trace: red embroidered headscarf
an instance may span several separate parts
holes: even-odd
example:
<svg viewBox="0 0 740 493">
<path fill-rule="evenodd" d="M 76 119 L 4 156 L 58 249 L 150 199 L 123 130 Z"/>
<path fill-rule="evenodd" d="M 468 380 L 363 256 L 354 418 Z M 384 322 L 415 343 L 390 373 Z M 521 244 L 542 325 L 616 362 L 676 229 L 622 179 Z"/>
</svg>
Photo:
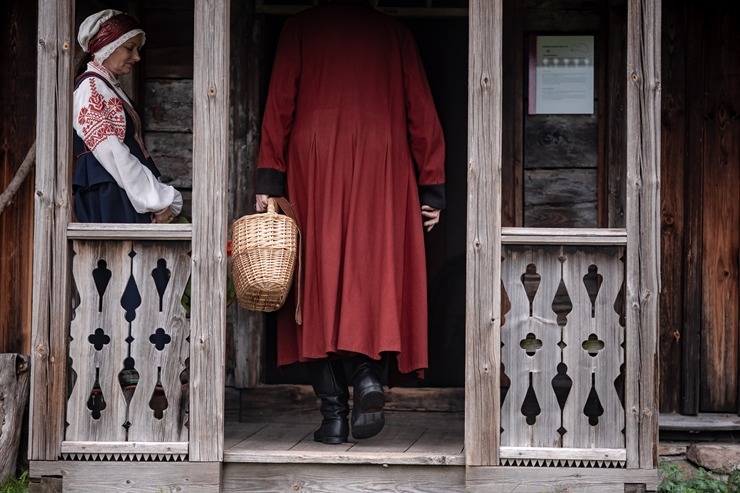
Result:
<svg viewBox="0 0 740 493">
<path fill-rule="evenodd" d="M 138 20 L 128 14 L 112 9 L 106 9 L 90 16 L 83 21 L 78 32 L 78 41 L 84 51 L 96 55 L 96 59 L 101 62 L 105 59 L 119 46 L 136 35 L 145 33 L 139 27 Z"/>
</svg>

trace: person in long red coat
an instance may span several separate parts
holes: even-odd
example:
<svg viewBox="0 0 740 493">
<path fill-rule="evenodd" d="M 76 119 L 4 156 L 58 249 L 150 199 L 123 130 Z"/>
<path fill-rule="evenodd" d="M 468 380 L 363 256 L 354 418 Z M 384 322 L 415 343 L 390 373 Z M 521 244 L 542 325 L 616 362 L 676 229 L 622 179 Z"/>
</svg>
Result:
<svg viewBox="0 0 740 493">
<path fill-rule="evenodd" d="M 353 388 L 352 437 L 367 438 L 376 435 L 384 425 L 381 359 L 395 356 L 399 372 L 407 373 L 427 368 L 427 287 L 424 236 L 438 221 L 445 204 L 444 183 L 445 146 L 442 130 L 413 35 L 398 21 L 373 8 L 373 0 L 345 0 L 314 6 L 287 19 L 280 35 L 264 113 L 257 170 L 256 211 L 265 212 L 268 196 L 286 196 L 293 207 L 301 233 L 302 249 L 300 288 L 293 291 L 301 296 L 302 324 L 295 323 L 293 307 L 287 304 L 278 315 L 278 365 L 307 361 L 312 384 L 321 401 L 322 423 L 313 438 L 322 443 L 344 443 L 349 437 L 349 392 L 342 359 L 352 358 L 355 363 L 351 378 Z"/>
</svg>

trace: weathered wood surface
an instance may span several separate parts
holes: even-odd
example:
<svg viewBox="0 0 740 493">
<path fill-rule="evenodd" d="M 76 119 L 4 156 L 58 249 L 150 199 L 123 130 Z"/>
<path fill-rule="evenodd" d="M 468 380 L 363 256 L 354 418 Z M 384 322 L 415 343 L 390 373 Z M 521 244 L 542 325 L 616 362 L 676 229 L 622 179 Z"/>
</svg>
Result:
<svg viewBox="0 0 740 493">
<path fill-rule="evenodd" d="M 682 386 L 675 377 L 691 371 L 682 364 L 684 355 L 682 349 L 687 343 L 687 328 L 683 322 L 684 300 L 684 277 L 689 273 L 684 249 L 686 226 L 685 210 L 688 204 L 685 199 L 686 181 L 691 172 L 685 158 L 688 144 L 686 136 L 687 107 L 690 103 L 686 96 L 688 42 L 685 4 L 679 6 L 665 2 L 662 11 L 663 28 L 662 33 L 663 54 L 662 83 L 661 180 L 661 253 L 662 263 L 661 276 L 662 294 L 660 304 L 660 380 L 665 383 L 660 385 L 660 412 L 672 412 L 682 410 L 681 397 L 683 393 L 696 396 L 692 383 L 694 379 L 684 377 Z M 697 58 L 692 63 L 702 63 Z M 695 354 L 700 354 L 697 347 Z"/>
<path fill-rule="evenodd" d="M 72 24 L 73 4 L 72 0 L 39 0 L 38 5 L 38 42 L 36 95 L 37 107 L 37 142 L 34 243 L 33 288 L 32 314 L 31 393 L 29 435 L 29 459 L 57 459 L 64 431 L 64 411 L 67 357 L 67 323 L 69 319 L 69 277 L 70 261 L 65 228 L 70 217 L 69 200 L 70 169 L 66 166 L 72 153 L 71 140 L 72 50 L 74 39 Z"/>
<path fill-rule="evenodd" d="M 680 193 L 685 193 L 685 215 L 682 264 L 685 270 L 683 296 L 679 297 L 677 302 L 683 303 L 683 317 L 682 378 L 683 382 L 681 412 L 696 415 L 700 410 L 702 322 L 702 289 L 703 229 L 703 168 L 694 163 L 701 163 L 704 153 L 702 146 L 696 145 L 687 145 L 685 160 L 686 183 L 691 185 L 682 188 Z M 696 77 L 693 73 L 704 73 L 705 65 L 709 63 L 698 40 L 704 39 L 706 26 L 696 20 L 701 18 L 701 6 L 692 2 L 685 2 L 687 41 L 685 60 L 687 64 L 686 73 L 686 116 L 687 139 L 700 140 L 703 130 L 704 120 L 699 95 L 704 93 L 704 82 L 703 77 Z M 666 269 L 676 268 L 672 265 L 666 264 Z M 666 3 L 665 9 L 672 8 Z"/>
<path fill-rule="evenodd" d="M 12 353 L 0 354 L 0 484 L 4 484 L 7 478 L 15 475 L 24 414 L 28 403 L 30 384 L 29 356 Z"/>
<path fill-rule="evenodd" d="M 146 145 L 162 174 L 161 181 L 178 189 L 181 193 L 192 189 L 193 185 L 192 172 L 192 158 L 193 135 L 188 133 L 148 132 L 145 136 Z"/>
<path fill-rule="evenodd" d="M 502 343 L 501 356 L 504 372 L 511 383 L 501 406 L 501 445 L 521 447 L 555 447 L 562 446 L 561 438 L 557 431 L 561 425 L 574 432 L 573 427 L 563 421 L 556 397 L 551 385 L 552 378 L 557 374 L 556 367 L 561 358 L 558 342 L 561 338 L 561 331 L 556 322 L 556 315 L 551 308 L 561 276 L 561 266 L 556 254 L 545 255 L 543 251 L 522 247 L 506 247 L 502 253 L 502 281 L 511 306 L 511 310 L 502 313 L 501 339 Z M 537 268 L 531 275 L 541 275 L 541 280 L 531 303 L 522 281 L 530 264 Z M 541 410 L 536 416 L 525 416 L 525 401 Z M 557 247 L 549 247 L 551 253 Z"/>
<path fill-rule="evenodd" d="M 502 278 L 511 307 L 503 316 L 502 335 L 502 361 L 510 384 L 501 412 L 503 446 L 528 447 L 564 447 L 572 449 L 624 449 L 624 410 L 615 386 L 624 358 L 624 330 L 619 324 L 619 315 L 615 310 L 623 277 L 621 257 L 623 249 L 614 247 L 543 247 L 507 246 L 503 253 Z M 565 401 L 559 404 L 554 387 L 555 376 L 568 379 L 570 386 L 559 397 Z M 586 282 L 587 275 L 598 278 L 598 287 L 589 289 Z M 586 411 L 588 401 L 595 405 L 595 397 L 599 402 L 600 412 Z M 567 305 L 567 310 L 556 310 L 556 305 Z"/>
<path fill-rule="evenodd" d="M 588 115 L 526 115 L 524 131 L 524 169 L 543 168 L 551 169 L 570 168 L 596 168 L 598 164 L 598 156 L 597 151 L 598 137 L 597 114 Z"/>
<path fill-rule="evenodd" d="M 660 296 L 660 159 L 661 99 L 660 95 L 661 49 L 661 1 L 628 0 L 628 48 L 626 74 L 630 82 L 627 87 L 627 234 L 628 240 L 626 260 L 626 369 L 625 391 L 627 416 L 626 431 L 628 468 L 648 469 L 657 468 L 658 410 L 658 305 Z"/>
<path fill-rule="evenodd" d="M 563 447 L 551 448 L 513 447 L 501 446 L 501 459 L 508 459 L 512 462 L 519 461 L 529 461 L 533 464 L 549 466 L 554 465 L 574 465 L 604 464 L 608 466 L 617 466 L 623 464 L 626 459 L 626 450 L 611 448 L 567 448 Z M 544 465 L 539 461 L 545 461 Z"/>
<path fill-rule="evenodd" d="M 5 47 L 0 53 L 0 65 L 3 69 L 3 76 L 0 80 L 0 107 L 3 115 L 0 119 L 0 135 L 2 139 L 2 160 L 0 164 L 0 203 L 21 169 L 24 158 L 36 139 L 36 93 L 33 89 L 36 82 L 36 66 L 34 62 L 38 49 L 37 2 L 3 2 L 0 6 L 0 44 Z M 4 209 L 0 204 L 0 291 L 4 299 L 0 306 L 0 352 L 31 354 L 31 306 L 32 272 L 34 183 L 33 174 L 28 174 Z"/>
<path fill-rule="evenodd" d="M 90 223 L 70 223 L 67 229 L 68 239 L 75 240 L 190 240 L 192 233 L 192 225 L 176 223 L 168 224 L 112 224 Z"/>
<path fill-rule="evenodd" d="M 230 181 L 230 222 L 246 214 L 254 212 L 256 164 L 259 145 L 262 99 L 265 85 L 265 18 L 254 14 L 254 2 L 232 2 L 232 23 L 231 46 L 234 59 L 231 68 L 233 85 L 232 90 L 232 117 L 231 138 L 232 142 L 229 171 Z M 245 310 L 235 302 L 229 312 L 233 323 L 233 381 L 237 388 L 253 388 L 264 380 L 262 373 L 265 365 L 265 318 L 262 313 Z"/>
<path fill-rule="evenodd" d="M 158 462 L 155 467 L 151 462 L 126 462 L 125 464 L 113 462 L 66 462 L 62 467 L 64 492 L 85 493 L 99 493 L 103 491 L 110 493 L 138 492 L 145 493 L 177 492 L 190 493 L 220 492 L 221 463 L 196 463 L 188 462 L 176 463 Z"/>
<path fill-rule="evenodd" d="M 193 50 L 194 35 L 193 0 L 158 0 L 154 2 L 141 2 L 144 10 L 142 18 L 147 35 L 147 40 L 144 55 L 142 59 L 142 71 L 148 78 L 192 79 L 194 67 Z M 148 106 L 148 95 L 144 96 L 144 106 Z"/>
<path fill-rule="evenodd" d="M 625 493 L 625 483 L 644 483 L 648 491 L 656 491 L 659 480 L 656 470 L 641 471 L 616 469 L 562 468 L 502 467 L 481 467 L 479 468 L 466 468 L 466 493 L 529 493 L 555 492 L 584 493 Z"/>
<path fill-rule="evenodd" d="M 714 431 L 723 432 L 731 432 L 740 430 L 740 417 L 736 414 L 703 413 L 698 416 L 688 416 L 672 413 L 661 413 L 660 418 L 660 430 L 672 431 L 701 432 L 710 432 Z"/>
<path fill-rule="evenodd" d="M 702 233 L 702 330 L 700 411 L 725 412 L 740 412 L 738 393 L 740 362 L 740 237 L 740 127 L 738 123 L 738 105 L 740 101 L 740 86 L 737 79 L 738 71 L 728 67 L 740 67 L 740 37 L 737 33 L 740 17 L 740 9 L 724 5 L 705 9 L 703 22 L 708 26 L 705 32 L 705 45 L 712 48 L 704 53 L 705 58 L 712 57 L 713 63 L 705 65 L 704 84 L 702 140 L 703 144 Z"/>
<path fill-rule="evenodd" d="M 261 493 L 270 492 L 316 491 L 358 493 L 373 491 L 388 493 L 434 493 L 452 493 L 465 491 L 465 468 L 457 466 L 427 466 L 371 464 L 367 465 L 293 464 L 239 464 L 229 463 L 224 465 L 223 476 L 223 491 L 257 492 Z"/>
<path fill-rule="evenodd" d="M 145 83 L 146 103 L 142 116 L 145 131 L 152 132 L 175 132 L 192 133 L 193 117 L 193 79 L 162 79 L 148 78 Z"/>
<path fill-rule="evenodd" d="M 190 407 L 190 460 L 198 462 L 221 461 L 223 454 L 225 347 L 226 309 L 227 229 L 227 183 L 229 152 L 229 52 L 230 2 L 223 0 L 203 0 L 195 3 L 193 100 L 194 104 L 193 141 L 193 203 L 198 206 L 193 208 L 192 273 L 192 298 L 197 301 L 191 310 Z"/>
<path fill-rule="evenodd" d="M 556 27 L 561 32 L 590 32 L 597 31 L 601 20 L 600 13 L 600 0 L 523 0 L 523 3 L 529 14 L 525 17 L 524 29 L 528 32 L 550 32 Z"/>
<path fill-rule="evenodd" d="M 145 85 L 146 103 L 142 117 L 144 123 L 145 139 L 147 147 L 162 174 L 161 180 L 175 187 L 179 190 L 192 189 L 193 137 L 192 129 L 193 121 L 193 94 L 192 79 L 154 79 L 148 78 Z"/>
<path fill-rule="evenodd" d="M 604 143 L 601 180 L 599 226 L 613 228 L 625 228 L 626 158 L 626 87 L 627 81 L 624 75 L 624 68 L 626 64 L 626 53 L 627 13 L 625 7 L 625 0 L 610 0 L 608 7 L 602 7 L 602 13 L 605 8 L 608 12 L 608 33 L 604 34 L 602 29 L 601 36 L 607 38 L 607 55 L 608 65 L 604 71 L 607 77 L 602 86 L 606 88 L 599 102 L 606 101 L 605 115 L 600 121 L 605 127 L 601 132 Z"/>
<path fill-rule="evenodd" d="M 504 0 L 503 5 L 504 30 L 503 34 L 502 105 L 502 121 L 508 122 L 502 132 L 502 181 L 501 185 L 502 203 L 502 227 L 521 227 L 524 223 L 523 173 L 524 147 L 524 117 L 525 107 L 523 78 L 525 74 L 523 32 L 524 11 L 522 0 Z"/>
<path fill-rule="evenodd" d="M 241 421 L 248 421 L 250 417 L 262 415 L 266 408 L 265 404 L 269 403 L 268 408 L 278 412 L 311 412 L 317 408 L 318 400 L 310 385 L 289 385 L 263 385 L 240 391 L 239 413 Z M 455 413 L 464 411 L 464 388 L 419 388 L 393 387 L 385 390 L 385 409 L 395 411 L 410 411 Z M 354 392 L 350 387 L 350 396 Z"/>
<path fill-rule="evenodd" d="M 498 464 L 500 415 L 499 374 L 500 370 L 501 254 L 501 189 L 502 53 L 502 1 L 470 0 L 468 116 L 469 141 L 468 164 L 468 200 L 467 211 L 468 225 L 466 259 L 466 291 L 469 295 L 466 301 L 466 424 L 465 439 L 466 464 L 473 466 Z"/>
<path fill-rule="evenodd" d="M 626 230 L 614 228 L 613 229 L 601 228 L 590 229 L 586 228 L 502 228 L 502 244 L 512 245 L 516 244 L 533 246 L 538 245 L 570 245 L 591 246 L 602 245 L 607 246 L 626 245 L 627 241 Z"/>
<path fill-rule="evenodd" d="M 67 427 L 65 441 L 78 442 L 164 442 L 187 441 L 187 386 L 180 380 L 187 368 L 189 327 L 181 301 L 190 273 L 190 243 L 110 241 L 75 241 L 74 246 L 73 276 L 80 299 L 70 326 L 70 357 L 74 380 L 67 406 Z M 136 381 L 125 384 L 121 382 L 121 371 L 129 366 L 137 372 Z M 135 288 L 139 300 L 136 306 L 124 305 L 125 291 Z M 153 276 L 156 270 L 161 274 L 166 270 L 166 286 L 156 286 Z M 103 398 L 104 406 L 94 404 L 93 399 Z M 67 453 L 74 453 L 67 444 Z"/>
<path fill-rule="evenodd" d="M 524 192 L 525 200 L 524 223 L 526 227 L 550 227 L 557 228 L 574 227 L 595 228 L 598 224 L 597 210 L 598 200 L 598 172 L 596 168 L 583 169 L 577 168 L 524 170 Z"/>
</svg>

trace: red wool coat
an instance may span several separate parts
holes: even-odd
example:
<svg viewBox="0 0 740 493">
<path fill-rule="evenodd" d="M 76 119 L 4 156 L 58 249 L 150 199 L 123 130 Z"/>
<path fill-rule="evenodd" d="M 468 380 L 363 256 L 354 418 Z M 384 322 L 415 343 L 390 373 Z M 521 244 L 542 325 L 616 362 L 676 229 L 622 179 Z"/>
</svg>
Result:
<svg viewBox="0 0 740 493">
<path fill-rule="evenodd" d="M 286 194 L 294 208 L 302 237 L 302 326 L 295 323 L 292 303 L 287 303 L 278 316 L 278 365 L 349 352 L 361 353 L 377 359 L 384 352 L 398 354 L 398 371 L 407 372 L 427 367 L 427 286 L 421 204 L 444 208 L 444 138 L 417 48 L 411 33 L 395 19 L 361 4 L 338 3 L 318 6 L 299 13 L 286 22 L 280 37 L 266 104 L 259 152 L 257 193 Z"/>
</svg>

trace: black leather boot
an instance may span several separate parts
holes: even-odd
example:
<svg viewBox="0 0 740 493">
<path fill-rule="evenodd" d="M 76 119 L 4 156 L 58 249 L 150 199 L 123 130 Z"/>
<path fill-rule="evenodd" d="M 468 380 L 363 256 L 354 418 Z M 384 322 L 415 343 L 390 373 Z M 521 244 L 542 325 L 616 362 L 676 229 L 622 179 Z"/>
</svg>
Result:
<svg viewBox="0 0 740 493">
<path fill-rule="evenodd" d="M 382 429 L 385 423 L 383 410 L 385 401 L 382 385 L 380 381 L 380 366 L 377 361 L 361 355 L 354 358 L 355 365 L 352 378 L 353 389 L 352 430 L 352 436 L 357 439 L 369 438 L 378 434 Z"/>
<path fill-rule="evenodd" d="M 339 444 L 347 442 L 349 431 L 348 415 L 349 411 L 349 392 L 343 365 L 340 361 L 320 360 L 308 364 L 310 377 L 315 394 L 321 401 L 320 409 L 323 419 L 320 427 L 314 433 L 314 440 L 326 444 Z"/>
</svg>

